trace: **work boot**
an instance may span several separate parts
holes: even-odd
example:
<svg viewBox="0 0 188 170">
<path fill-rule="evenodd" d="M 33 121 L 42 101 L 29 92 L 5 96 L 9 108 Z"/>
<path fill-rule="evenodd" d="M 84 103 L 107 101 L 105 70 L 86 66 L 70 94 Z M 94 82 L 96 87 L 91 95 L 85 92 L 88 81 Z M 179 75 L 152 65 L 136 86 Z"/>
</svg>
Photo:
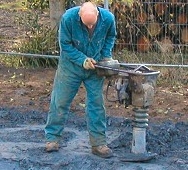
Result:
<svg viewBox="0 0 188 170">
<path fill-rule="evenodd" d="M 47 142 L 46 145 L 46 150 L 47 152 L 58 151 L 59 150 L 59 146 L 58 142 Z"/>
<path fill-rule="evenodd" d="M 92 153 L 100 157 L 105 158 L 109 158 L 113 156 L 113 152 L 112 151 L 108 146 L 104 145 L 100 146 L 98 146 L 92 147 Z"/>
</svg>

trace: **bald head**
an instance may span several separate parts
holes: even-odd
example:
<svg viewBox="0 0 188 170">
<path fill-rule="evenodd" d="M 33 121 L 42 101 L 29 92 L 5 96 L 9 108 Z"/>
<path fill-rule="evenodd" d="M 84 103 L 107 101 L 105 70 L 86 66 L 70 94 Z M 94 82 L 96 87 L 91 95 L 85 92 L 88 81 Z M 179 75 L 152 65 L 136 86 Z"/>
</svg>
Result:
<svg viewBox="0 0 188 170">
<path fill-rule="evenodd" d="M 80 16 L 83 23 L 90 29 L 96 24 L 98 15 L 98 11 L 97 8 L 93 3 L 89 2 L 85 2 L 81 7 L 79 13 Z"/>
</svg>

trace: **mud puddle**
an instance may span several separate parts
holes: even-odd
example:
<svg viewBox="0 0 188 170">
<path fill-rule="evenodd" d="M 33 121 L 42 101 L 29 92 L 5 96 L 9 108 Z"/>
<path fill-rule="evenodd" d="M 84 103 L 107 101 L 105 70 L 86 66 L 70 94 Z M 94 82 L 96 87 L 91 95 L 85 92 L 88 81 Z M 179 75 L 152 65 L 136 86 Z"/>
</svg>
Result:
<svg viewBox="0 0 188 170">
<path fill-rule="evenodd" d="M 131 149 L 132 131 L 131 120 L 129 119 L 118 117 L 108 117 L 108 128 L 107 133 L 109 146 L 113 149 L 115 157 L 108 159 L 103 159 L 91 154 L 90 150 L 90 146 L 88 142 L 88 136 L 86 124 L 84 117 L 77 116 L 73 112 L 69 117 L 62 140 L 59 152 L 50 153 L 46 153 L 44 149 L 45 140 L 43 131 L 47 113 L 44 113 L 33 111 L 22 113 L 17 109 L 0 108 L 0 170 L 50 170 L 54 169 L 61 170 L 98 170 L 102 169 L 109 170 L 178 170 L 176 169 L 184 170 L 188 170 L 188 123 L 179 122 L 179 123 L 166 122 L 159 124 L 150 123 L 147 132 L 147 151 L 153 153 L 157 153 L 156 158 L 146 162 L 139 162 L 135 163 L 131 162 L 122 162 L 119 158 L 120 156 L 124 156 L 129 153 Z"/>
</svg>

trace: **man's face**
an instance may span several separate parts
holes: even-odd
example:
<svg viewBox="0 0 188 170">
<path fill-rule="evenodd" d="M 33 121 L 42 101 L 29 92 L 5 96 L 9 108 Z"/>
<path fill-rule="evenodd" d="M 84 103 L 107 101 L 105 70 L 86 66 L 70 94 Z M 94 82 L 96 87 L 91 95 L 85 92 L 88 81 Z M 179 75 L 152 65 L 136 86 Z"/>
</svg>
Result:
<svg viewBox="0 0 188 170">
<path fill-rule="evenodd" d="M 82 19 L 83 24 L 89 29 L 92 29 L 96 23 L 98 21 L 96 20 L 92 22 L 90 21 L 91 22 L 87 22 L 83 20 Z"/>
</svg>

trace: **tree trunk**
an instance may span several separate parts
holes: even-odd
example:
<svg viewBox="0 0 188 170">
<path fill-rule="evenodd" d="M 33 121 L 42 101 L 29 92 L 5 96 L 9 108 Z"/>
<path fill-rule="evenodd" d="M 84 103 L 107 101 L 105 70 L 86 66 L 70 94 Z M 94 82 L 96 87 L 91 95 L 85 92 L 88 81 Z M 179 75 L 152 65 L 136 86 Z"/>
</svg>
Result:
<svg viewBox="0 0 188 170">
<path fill-rule="evenodd" d="M 57 30 L 59 23 L 61 15 L 64 13 L 65 9 L 65 0 L 51 0 L 49 1 L 50 11 L 50 19 L 51 29 Z"/>
</svg>

